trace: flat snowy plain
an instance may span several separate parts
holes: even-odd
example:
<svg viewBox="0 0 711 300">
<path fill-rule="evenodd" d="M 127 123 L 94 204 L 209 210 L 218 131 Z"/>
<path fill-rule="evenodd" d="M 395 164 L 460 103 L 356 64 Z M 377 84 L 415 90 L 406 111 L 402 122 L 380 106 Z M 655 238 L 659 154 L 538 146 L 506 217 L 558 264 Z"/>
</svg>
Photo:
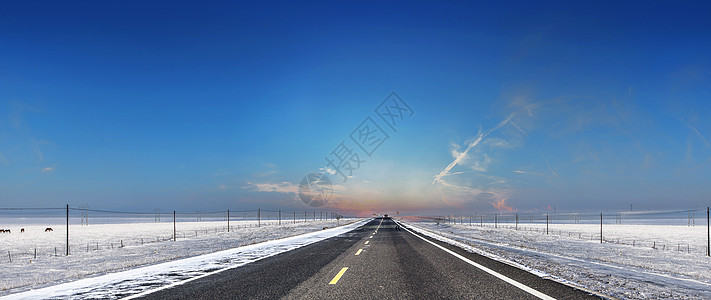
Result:
<svg viewBox="0 0 711 300">
<path fill-rule="evenodd" d="M 52 298 L 117 298 L 137 293 L 231 266 L 236 266 L 312 243 L 349 230 L 361 223 L 354 219 L 299 222 L 295 223 L 284 221 L 279 226 L 275 220 L 266 220 L 258 227 L 257 221 L 231 221 L 229 233 L 225 221 L 177 222 L 177 241 L 172 242 L 173 223 L 129 223 L 119 220 L 111 220 L 106 224 L 97 224 L 86 226 L 70 225 L 70 256 L 65 256 L 66 227 L 49 221 L 39 225 L 24 226 L 25 232 L 21 233 L 13 226 L 12 234 L 0 234 L 0 251 L 6 255 L 0 262 L 3 271 L 0 277 L 0 295 L 23 299 Z M 54 231 L 44 232 L 45 227 L 52 227 Z M 38 252 L 36 260 L 33 253 L 36 247 Z M 58 248 L 57 256 L 54 255 L 54 247 Z M 50 285 L 49 289 L 37 290 Z M 69 285 L 55 285 L 69 282 Z M 32 290 L 28 293 L 15 294 Z"/>
<path fill-rule="evenodd" d="M 227 268 L 238 266 L 346 232 L 362 223 L 353 219 L 340 221 L 341 227 L 336 228 L 336 221 L 283 222 L 278 226 L 274 220 L 265 220 L 259 228 L 256 221 L 231 221 L 231 232 L 226 232 L 226 221 L 177 222 L 177 242 L 170 241 L 174 223 L 137 223 L 133 220 L 113 220 L 107 224 L 70 225 L 71 256 L 64 256 L 65 228 L 58 218 L 53 226 L 55 231 L 44 233 L 45 223 L 24 226 L 26 233 L 21 233 L 12 225 L 13 234 L 0 234 L 0 251 L 14 256 L 11 263 L 8 257 L 1 258 L 0 293 L 8 299 L 70 298 L 120 298 L 175 284 Z M 612 297 L 626 299 L 670 298 L 687 299 L 711 299 L 711 258 L 705 256 L 706 226 L 629 224 L 603 224 L 604 244 L 599 241 L 599 224 L 550 224 L 546 235 L 546 224 L 519 224 L 518 230 L 511 224 L 484 223 L 480 228 L 476 222 L 453 225 L 402 219 L 405 223 L 422 233 L 463 248 L 528 270 L 536 274 Z M 58 255 L 54 257 L 54 247 L 58 247 Z M 38 249 L 37 259 L 34 258 L 34 248 Z"/>
<path fill-rule="evenodd" d="M 600 224 L 555 224 L 549 226 L 549 235 L 545 233 L 546 224 L 520 224 L 518 231 L 513 224 L 499 224 L 497 229 L 493 223 L 484 223 L 482 228 L 478 223 L 466 223 L 457 225 L 410 221 L 401 220 L 422 233 L 480 254 L 527 269 L 542 276 L 549 276 L 556 280 L 590 290 L 606 296 L 625 299 L 675 298 L 682 299 L 711 299 L 711 259 L 705 255 L 706 226 L 666 225 L 604 225 L 603 232 L 605 243 L 599 243 Z"/>
</svg>

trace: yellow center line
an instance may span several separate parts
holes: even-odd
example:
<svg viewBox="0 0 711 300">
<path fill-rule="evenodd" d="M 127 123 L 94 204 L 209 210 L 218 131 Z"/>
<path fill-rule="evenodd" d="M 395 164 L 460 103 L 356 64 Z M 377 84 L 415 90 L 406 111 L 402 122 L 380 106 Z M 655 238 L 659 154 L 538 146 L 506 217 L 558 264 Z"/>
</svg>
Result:
<svg viewBox="0 0 711 300">
<path fill-rule="evenodd" d="M 382 223 L 383 219 L 381 219 L 381 221 L 378 226 L 374 232 L 369 238 L 373 238 L 373 235 L 377 233 L 378 230 Z"/>
<path fill-rule="evenodd" d="M 382 223 L 383 219 L 381 217 L 381 221 L 376 229 L 376 233 L 377 231 L 380 227 Z"/>
<path fill-rule="evenodd" d="M 347 271 L 348 267 L 343 267 L 338 273 L 330 282 L 331 285 L 336 284 L 344 274 Z"/>
<path fill-rule="evenodd" d="M 365 244 L 368 244 L 369 242 L 370 241 L 366 241 Z"/>
<path fill-rule="evenodd" d="M 356 253 L 355 255 L 357 256 L 358 255 L 362 252 L 363 249 L 359 249 Z"/>
</svg>

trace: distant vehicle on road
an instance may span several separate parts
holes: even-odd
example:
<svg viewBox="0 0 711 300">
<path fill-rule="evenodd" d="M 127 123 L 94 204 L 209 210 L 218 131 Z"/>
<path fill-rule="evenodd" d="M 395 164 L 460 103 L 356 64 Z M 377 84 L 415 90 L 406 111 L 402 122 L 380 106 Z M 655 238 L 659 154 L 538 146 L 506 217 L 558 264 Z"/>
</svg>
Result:
<svg viewBox="0 0 711 300">
<path fill-rule="evenodd" d="M 383 216 L 387 218 L 388 216 L 388 214 L 386 214 Z"/>
</svg>

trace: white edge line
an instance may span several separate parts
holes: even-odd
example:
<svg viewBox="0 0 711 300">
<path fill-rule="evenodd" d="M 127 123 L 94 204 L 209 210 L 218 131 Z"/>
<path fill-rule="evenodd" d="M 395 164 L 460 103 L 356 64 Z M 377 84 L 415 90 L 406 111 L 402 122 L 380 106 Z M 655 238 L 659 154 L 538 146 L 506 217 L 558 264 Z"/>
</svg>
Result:
<svg viewBox="0 0 711 300">
<path fill-rule="evenodd" d="M 279 252 L 275 253 L 252 260 L 242 264 L 239 264 L 227 267 L 184 280 L 176 282 L 163 286 L 154 289 L 148 290 L 122 298 L 123 299 L 133 299 L 144 296 L 163 290 L 177 286 L 199 279 L 225 271 L 239 267 L 249 263 L 255 262 L 266 258 L 303 247 L 324 240 L 318 240 L 313 242 L 302 245 L 300 247 L 286 251 Z M 357 223 L 358 221 L 355 222 L 344 226 L 346 226 Z M 368 221 L 366 220 L 361 220 L 360 222 Z"/>
<path fill-rule="evenodd" d="M 595 261 L 585 260 L 570 256 L 527 249 L 514 245 L 509 245 L 487 240 L 472 237 L 471 240 L 467 240 L 468 237 L 455 235 L 444 236 L 442 232 L 429 229 L 427 230 L 409 223 L 408 225 L 425 235 L 432 235 L 431 237 L 456 247 L 469 247 L 477 252 L 475 253 L 524 270 L 527 268 L 534 274 L 540 273 L 539 277 L 547 277 L 554 281 L 589 293 L 605 299 L 617 299 L 610 296 L 594 290 L 577 282 L 570 281 L 563 278 L 546 273 L 544 271 L 531 268 L 502 257 L 484 251 L 477 248 L 472 244 L 467 243 L 474 243 L 485 246 L 502 248 L 510 250 L 531 253 L 538 255 L 549 256 L 561 259 L 582 263 L 594 264 L 609 268 L 624 270 L 628 267 L 643 269 L 642 267 L 633 265 L 616 265 Z M 642 270 L 636 270 L 635 272 L 647 275 L 662 277 L 666 279 L 670 279 L 684 281 L 702 285 L 711 286 L 711 283 L 688 278 L 676 277 L 671 275 Z"/>
<path fill-rule="evenodd" d="M 429 243 L 454 256 L 488 273 L 493 276 L 506 282 L 528 293 L 541 299 L 550 299 L 554 300 L 555 298 L 549 296 L 501 274 L 472 261 L 467 258 L 452 251 L 427 239 L 411 231 L 403 226 L 400 226 L 408 232 Z"/>
</svg>

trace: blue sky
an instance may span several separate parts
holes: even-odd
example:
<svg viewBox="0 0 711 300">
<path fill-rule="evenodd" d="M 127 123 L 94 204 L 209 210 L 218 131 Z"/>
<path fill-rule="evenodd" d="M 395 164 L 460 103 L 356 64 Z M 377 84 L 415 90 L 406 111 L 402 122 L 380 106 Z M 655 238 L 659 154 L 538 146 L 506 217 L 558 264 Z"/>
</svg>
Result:
<svg viewBox="0 0 711 300">
<path fill-rule="evenodd" d="M 338 2 L 284 3 L 114 2 L 46 2 L 6 4 L 0 15 L 0 192 L 3 207 L 80 205 L 85 202 L 97 208 L 148 210 L 158 207 L 190 211 L 232 208 L 304 209 L 295 193 L 304 174 L 327 171 L 325 158 L 368 116 L 378 119 L 374 109 L 394 90 L 415 113 L 401 120 L 396 132 L 386 127 L 389 139 L 357 168 L 346 182 L 330 173 L 335 192 L 327 208 L 361 214 L 398 210 L 414 214 L 465 211 L 589 210 L 642 209 L 682 209 L 708 206 L 711 193 L 711 103 L 711 25 L 709 4 L 664 2 L 526 3 L 386 3 Z"/>
</svg>

